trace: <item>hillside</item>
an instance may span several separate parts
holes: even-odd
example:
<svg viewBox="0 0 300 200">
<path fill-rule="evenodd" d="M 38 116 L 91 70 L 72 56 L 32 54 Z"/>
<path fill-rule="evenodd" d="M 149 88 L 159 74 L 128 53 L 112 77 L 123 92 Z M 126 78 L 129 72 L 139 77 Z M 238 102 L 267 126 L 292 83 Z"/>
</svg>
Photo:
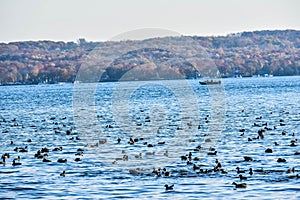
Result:
<svg viewBox="0 0 300 200">
<path fill-rule="evenodd" d="M 69 42 L 39 41 L 29 41 L 5 43 L 0 43 L 0 84 L 10 84 L 14 83 L 23 84 L 51 83 L 62 82 L 73 82 L 81 66 L 86 70 L 80 72 L 80 76 L 95 74 L 102 75 L 100 80 L 115 81 L 121 79 L 138 79 L 145 80 L 159 78 L 176 78 L 180 77 L 191 78 L 197 75 L 205 76 L 212 72 L 212 68 L 217 68 L 221 77 L 228 77 L 236 75 L 249 76 L 261 74 L 272 74 L 276 76 L 291 75 L 300 75 L 300 31 L 291 30 L 278 31 L 264 31 L 246 32 L 224 36 L 214 37 L 185 36 L 175 37 L 156 38 L 140 41 L 102 42 L 87 42 L 81 39 L 79 43 Z M 159 69 L 159 77 L 156 76 Z"/>
</svg>

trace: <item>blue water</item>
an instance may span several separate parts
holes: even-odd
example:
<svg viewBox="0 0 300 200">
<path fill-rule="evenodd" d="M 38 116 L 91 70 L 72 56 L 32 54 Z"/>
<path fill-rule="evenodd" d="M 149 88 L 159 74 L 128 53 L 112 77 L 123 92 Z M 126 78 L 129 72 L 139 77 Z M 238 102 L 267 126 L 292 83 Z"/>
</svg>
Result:
<svg viewBox="0 0 300 200">
<path fill-rule="evenodd" d="M 0 155 L 10 153 L 5 165 L 0 165 L 0 198 L 16 198 L 33 199 L 37 198 L 60 199 L 106 199 L 121 198 L 144 199 L 184 199 L 296 199 L 300 199 L 300 179 L 295 175 L 300 174 L 300 155 L 294 155 L 299 150 L 300 120 L 300 77 L 273 77 L 263 78 L 222 79 L 222 85 L 202 86 L 195 80 L 85 84 L 74 85 L 70 84 L 10 86 L 0 87 Z M 229 173 L 224 174 L 219 171 L 199 173 L 199 169 L 194 170 L 193 165 L 189 165 L 180 158 L 192 151 L 191 162 L 200 166 L 204 171 L 213 169 L 217 158 L 222 164 L 222 168 Z M 44 146 L 50 149 L 47 159 L 53 161 L 47 163 L 33 156 Z M 170 176 L 152 174 L 153 168 L 165 168 L 170 172 Z M 247 180 L 240 181 L 236 170 L 237 166 L 244 170 Z M 271 129 L 264 132 L 264 138 L 257 139 L 258 131 L 266 126 Z M 12 166 L 12 161 L 17 156 L 21 156 L 21 166 Z M 247 189 L 237 188 L 231 182 L 247 183 Z M 164 184 L 175 184 L 173 191 L 165 191 Z M 26 147 L 29 152 L 15 152 L 15 147 Z M 84 149 L 83 156 L 75 156 L 79 147 Z M 130 138 L 144 138 L 132 144 L 128 144 Z M 208 155 L 211 147 L 215 148 L 218 155 Z M 245 162 L 243 156 L 252 156 L 253 161 Z M 67 163 L 57 163 L 58 158 L 67 159 Z M 266 148 L 271 148 L 274 153 L 265 153 Z M 62 151 L 51 151 L 56 147 L 62 147 Z M 277 162 L 277 158 L 284 158 L 287 162 Z M 199 145 L 203 146 L 200 151 L 193 151 Z M 249 175 L 249 168 L 254 169 L 254 175 Z M 291 167 L 295 167 L 295 172 L 287 173 Z M 83 161 L 75 162 L 76 157 L 81 157 Z M 66 177 L 59 176 L 65 169 Z M 72 133 L 67 136 L 66 131 L 71 129 Z M 295 140 L 295 146 L 291 146 L 291 140 Z M 128 160 L 121 159 L 124 155 L 128 156 Z M 150 142 L 155 147 L 147 147 Z M 256 169 L 264 169 L 257 173 Z M 245 129 L 243 135 L 240 129 Z M 137 158 L 141 152 L 142 158 Z M 121 143 L 116 142 L 120 137 Z"/>
</svg>

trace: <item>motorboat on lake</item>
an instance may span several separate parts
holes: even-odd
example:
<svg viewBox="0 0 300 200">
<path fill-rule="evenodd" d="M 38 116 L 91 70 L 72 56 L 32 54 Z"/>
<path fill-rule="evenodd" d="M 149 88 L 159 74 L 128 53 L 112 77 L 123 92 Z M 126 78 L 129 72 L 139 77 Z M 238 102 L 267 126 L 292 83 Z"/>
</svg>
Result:
<svg viewBox="0 0 300 200">
<path fill-rule="evenodd" d="M 205 81 L 200 81 L 199 83 L 202 85 L 212 85 L 221 84 L 221 83 L 220 79 L 219 81 L 207 80 Z"/>
</svg>

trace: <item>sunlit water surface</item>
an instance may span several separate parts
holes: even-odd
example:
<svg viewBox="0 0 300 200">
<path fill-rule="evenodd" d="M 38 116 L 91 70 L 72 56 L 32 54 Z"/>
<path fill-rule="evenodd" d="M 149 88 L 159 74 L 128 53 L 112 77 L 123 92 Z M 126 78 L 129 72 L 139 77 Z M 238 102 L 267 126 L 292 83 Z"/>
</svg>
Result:
<svg viewBox="0 0 300 200">
<path fill-rule="evenodd" d="M 262 78 L 222 79 L 222 85 L 216 86 L 201 85 L 195 80 L 113 83 L 99 83 L 92 100 L 84 94 L 89 90 L 93 91 L 94 84 L 87 84 L 74 90 L 74 84 L 7 86 L 0 87 L 0 154 L 9 153 L 11 158 L 6 159 L 6 165 L 0 164 L 0 198 L 16 198 L 33 199 L 37 198 L 60 199 L 78 198 L 83 199 L 95 198 L 100 199 L 124 198 L 145 199 L 151 198 L 158 199 L 276 199 L 300 199 L 300 179 L 295 175 L 300 174 L 300 155 L 294 155 L 299 149 L 300 121 L 300 77 L 273 77 Z M 213 169 L 217 158 L 222 164 L 222 168 L 229 173 L 216 172 L 200 173 L 185 161 L 181 160 L 181 156 L 192 152 L 191 162 L 200 166 L 204 171 Z M 43 147 L 49 148 L 48 157 L 52 162 L 45 162 L 33 156 Z M 165 168 L 170 172 L 170 176 L 152 174 L 153 168 Z M 243 170 L 247 180 L 240 181 L 236 169 L 237 165 Z M 247 189 L 235 189 L 232 182 L 247 183 Z M 21 156 L 21 166 L 12 166 L 12 161 L 17 156 Z M 266 127 L 272 129 L 264 131 L 264 138 L 257 139 L 258 131 Z M 173 191 L 165 191 L 164 184 L 175 184 Z M 29 152 L 15 152 L 15 147 L 26 147 Z M 217 155 L 207 155 L 210 147 L 216 148 Z M 84 148 L 83 156 L 75 156 L 78 148 Z M 263 169 L 263 173 L 254 171 L 253 176 L 248 173 L 250 167 L 254 170 Z M 132 144 L 128 144 L 130 138 L 144 138 Z M 245 162 L 243 156 L 252 156 L 253 161 Z M 129 160 L 119 160 L 113 164 L 116 158 L 122 158 L 125 154 Z M 58 158 L 67 159 L 67 163 L 57 163 Z M 295 173 L 286 173 L 291 167 L 295 167 Z M 266 148 L 271 148 L 274 153 L 265 153 Z M 56 147 L 62 147 L 62 151 L 51 151 Z M 277 162 L 277 158 L 284 158 L 287 162 Z M 202 147 L 200 151 L 193 151 L 198 145 Z M 75 97 L 82 92 L 80 102 Z M 190 90 L 183 86 L 187 83 L 191 85 Z M 76 157 L 81 157 L 83 161 L 75 162 Z M 65 169 L 66 177 L 59 176 Z M 72 130 L 71 135 L 66 134 L 66 130 Z M 291 140 L 295 140 L 295 146 L 291 146 Z M 137 158 L 140 152 L 143 157 Z M 120 137 L 121 143 L 116 142 Z M 196 156 L 200 160 L 193 160 Z M 147 145 L 154 144 L 153 148 Z"/>
</svg>

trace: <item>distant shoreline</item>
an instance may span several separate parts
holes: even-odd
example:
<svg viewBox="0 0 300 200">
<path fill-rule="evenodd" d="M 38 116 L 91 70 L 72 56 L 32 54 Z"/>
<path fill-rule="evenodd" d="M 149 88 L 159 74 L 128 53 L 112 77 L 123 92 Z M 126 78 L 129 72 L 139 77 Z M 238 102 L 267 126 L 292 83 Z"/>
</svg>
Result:
<svg viewBox="0 0 300 200">
<path fill-rule="evenodd" d="M 218 71 L 218 76 L 225 78 L 234 76 L 249 77 L 258 74 L 262 76 L 269 74 L 276 76 L 283 76 L 300 75 L 300 31 L 294 30 L 268 30 L 264 31 L 245 32 L 223 36 L 188 36 L 155 38 L 142 40 L 111 42 L 89 42 L 81 38 L 78 43 L 71 42 L 35 41 L 0 43 L 0 84 L 30 84 L 47 83 L 74 82 L 79 72 L 82 80 L 94 80 L 96 74 L 101 74 L 101 81 L 117 81 L 122 78 L 143 80 L 156 78 L 169 79 L 184 77 L 188 79 L 209 76 Z M 83 66 L 87 66 L 84 72 L 78 70 Z M 96 54 L 100 48 L 102 53 Z M 108 61 L 105 60 L 108 55 Z"/>
<path fill-rule="evenodd" d="M 124 82 L 142 82 L 161 81 L 167 81 L 186 80 L 193 80 L 197 81 L 206 80 L 213 80 L 232 79 L 251 79 L 264 78 L 283 77 L 296 77 L 300 75 L 281 76 L 256 76 L 258 75 L 250 77 L 249 76 L 245 77 L 225 77 L 213 78 L 205 77 L 207 78 L 189 79 L 162 79 L 144 80 L 116 80 L 108 81 L 90 82 L 79 82 L 79 84 L 84 84 L 101 83 L 105 83 Z M 16 83 L 0 84 L 0 86 L 17 86 L 36 85 L 56 85 L 73 84 L 77 84 L 74 82 L 61 82 L 57 83 L 42 83 L 34 84 Z"/>
</svg>

